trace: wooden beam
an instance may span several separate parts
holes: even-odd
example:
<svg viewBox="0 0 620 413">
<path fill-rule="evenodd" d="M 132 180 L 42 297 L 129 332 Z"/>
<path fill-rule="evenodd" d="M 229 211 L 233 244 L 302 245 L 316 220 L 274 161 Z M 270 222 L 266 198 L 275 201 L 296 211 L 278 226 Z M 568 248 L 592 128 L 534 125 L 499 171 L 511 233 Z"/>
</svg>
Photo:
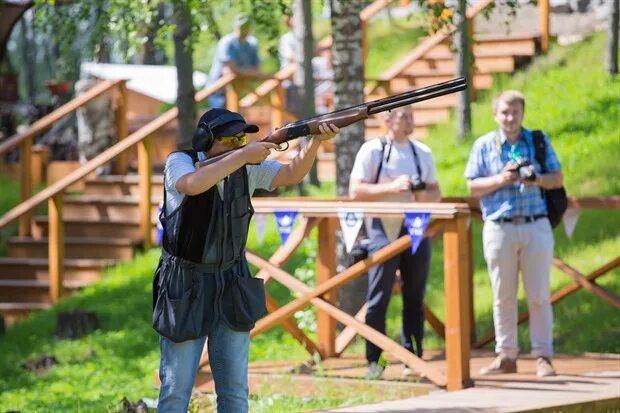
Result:
<svg viewBox="0 0 620 413">
<path fill-rule="evenodd" d="M 314 305 L 328 313 L 342 324 L 352 327 L 362 336 L 410 367 L 422 373 L 430 380 L 438 386 L 446 386 L 446 378 L 443 373 L 415 355 L 394 341 L 358 320 L 354 317 L 350 315 L 318 297 L 315 297 L 310 300 Z M 311 288 L 282 270 L 270 264 L 265 260 L 258 256 L 248 251 L 247 255 L 249 260 L 252 264 L 266 269 L 271 272 L 273 278 L 277 280 L 291 290 L 303 292 L 307 295 L 312 295 Z"/>
<path fill-rule="evenodd" d="M 450 391 L 464 389 L 473 385 L 470 375 L 470 318 L 471 310 L 470 291 L 473 287 L 467 275 L 468 268 L 467 257 L 469 240 L 467 227 L 469 215 L 459 215 L 455 219 L 445 223 L 444 236 L 444 279 L 446 310 L 446 327 L 445 332 L 447 371 L 447 387 Z"/>
<path fill-rule="evenodd" d="M 322 220 L 319 225 L 318 244 L 318 251 L 316 265 L 316 274 L 317 284 L 319 285 L 328 281 L 336 274 L 336 256 L 335 252 L 337 248 L 335 235 L 339 226 L 337 218 L 327 218 Z M 326 312 L 319 310 L 317 313 L 317 333 L 321 353 L 328 357 L 336 356 L 335 343 L 335 335 L 336 327 L 335 320 Z M 323 294 L 323 299 L 330 304 L 335 304 L 337 300 L 337 293 L 335 289 Z"/>
<path fill-rule="evenodd" d="M 616 295 L 595 284 L 595 282 L 585 277 L 579 272 L 564 262 L 554 257 L 553 260 L 553 265 L 571 277 L 576 284 L 598 296 L 611 305 L 617 308 L 620 308 L 620 298 Z"/>
<path fill-rule="evenodd" d="M 117 108 L 116 113 L 116 129 L 117 141 L 120 141 L 126 138 L 128 134 L 127 109 L 127 93 L 126 82 L 124 81 L 118 84 L 118 91 L 116 103 Z M 127 153 L 124 152 L 119 154 L 113 165 L 113 170 L 115 174 L 125 175 L 128 169 L 127 158 Z"/>
<path fill-rule="evenodd" d="M 363 261 L 357 263 L 338 275 L 319 285 L 313 290 L 290 302 L 280 308 L 257 322 L 254 328 L 257 334 L 273 327 L 284 318 L 289 316 L 308 305 L 311 300 L 324 294 L 358 277 L 367 272 L 369 268 L 379 263 L 384 262 L 403 251 L 410 246 L 410 240 L 408 234 L 396 240 L 392 243 L 373 254 Z"/>
<path fill-rule="evenodd" d="M 34 137 L 44 132 L 48 129 L 56 122 L 85 104 L 89 101 L 115 87 L 122 80 L 107 80 L 99 83 L 84 94 L 66 103 L 49 114 L 33 123 L 31 127 L 24 131 L 13 135 L 0 144 L 0 155 L 16 146 L 26 139 Z"/>
<path fill-rule="evenodd" d="M 538 0 L 538 16 L 539 30 L 541 38 L 541 47 L 542 51 L 547 51 L 549 46 L 550 30 L 550 5 L 549 0 Z"/>
<path fill-rule="evenodd" d="M 50 302 L 57 303 L 60 298 L 64 295 L 63 287 L 64 275 L 64 258 L 65 254 L 64 237 L 63 208 L 63 194 L 61 192 L 48 200 L 48 218 L 49 222 L 48 235 L 48 254 L 49 288 Z"/>
<path fill-rule="evenodd" d="M 112 147 L 106 150 L 82 166 L 77 170 L 71 173 L 30 198 L 26 201 L 8 211 L 0 219 L 0 228 L 2 228 L 14 220 L 29 212 L 30 210 L 54 195 L 63 191 L 69 186 L 85 177 L 91 172 L 104 164 L 109 162 L 117 156 L 136 144 L 159 130 L 177 118 L 178 114 L 178 110 L 176 107 L 169 110 L 160 116 Z M 196 93 L 195 98 L 197 102 L 203 101 L 206 97 L 214 93 L 236 78 L 234 74 L 227 74 L 207 87 Z M 12 147 L 8 141 L 0 145 L 0 154 L 7 146 Z M 70 102 L 78 101 L 85 96 L 90 96 L 89 93 L 97 88 L 95 87 L 84 95 Z M 27 133 L 19 134 L 18 139 Z"/>
<path fill-rule="evenodd" d="M 152 228 L 151 213 L 152 191 L 151 179 L 152 173 L 152 162 L 151 155 L 152 137 L 148 136 L 138 144 L 138 163 L 139 185 L 139 190 L 140 196 L 139 200 L 140 220 L 140 230 L 142 241 L 142 245 L 145 250 L 149 249 L 153 245 L 152 240 Z"/>
<path fill-rule="evenodd" d="M 20 146 L 20 202 L 24 202 L 32 196 L 32 149 L 33 137 L 29 136 L 21 141 Z M 29 210 L 27 213 L 20 217 L 18 233 L 20 237 L 25 237 L 31 235 L 31 228 L 32 214 Z"/>
</svg>

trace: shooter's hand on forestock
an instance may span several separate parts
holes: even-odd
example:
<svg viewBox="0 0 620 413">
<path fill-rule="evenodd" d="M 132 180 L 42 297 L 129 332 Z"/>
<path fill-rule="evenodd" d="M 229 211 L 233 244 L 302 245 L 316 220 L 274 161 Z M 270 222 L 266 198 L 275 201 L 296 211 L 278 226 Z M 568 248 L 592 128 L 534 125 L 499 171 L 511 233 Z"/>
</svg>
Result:
<svg viewBox="0 0 620 413">
<path fill-rule="evenodd" d="M 312 135 L 314 139 L 318 139 L 320 142 L 331 139 L 335 137 L 339 133 L 340 129 L 333 124 L 321 123 L 319 127 L 320 134 Z"/>
</svg>

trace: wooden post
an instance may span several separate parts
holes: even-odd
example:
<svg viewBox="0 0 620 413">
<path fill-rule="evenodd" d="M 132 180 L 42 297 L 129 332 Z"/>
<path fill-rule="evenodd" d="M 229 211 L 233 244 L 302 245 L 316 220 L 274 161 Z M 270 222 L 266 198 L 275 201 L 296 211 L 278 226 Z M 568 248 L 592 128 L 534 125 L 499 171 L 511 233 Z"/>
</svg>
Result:
<svg viewBox="0 0 620 413">
<path fill-rule="evenodd" d="M 549 35 L 550 26 L 550 9 L 549 0 L 538 0 L 539 28 L 541 39 L 541 47 L 542 51 L 547 51 L 549 46 L 549 40 L 550 34 Z"/>
<path fill-rule="evenodd" d="M 317 265 L 317 284 L 325 282 L 336 274 L 336 238 L 337 222 L 335 218 L 325 218 L 319 224 L 319 234 Z M 317 309 L 317 326 L 319 347 L 324 357 L 336 356 L 335 342 L 336 328 L 335 320 L 327 313 L 321 310 Z M 322 295 L 323 299 L 328 302 L 334 304 L 336 301 L 337 291 L 335 290 Z"/>
<path fill-rule="evenodd" d="M 235 79 L 226 86 L 226 108 L 231 111 L 235 112 L 239 112 L 239 92 L 241 84 L 239 79 Z"/>
<path fill-rule="evenodd" d="M 285 91 L 280 81 L 278 86 L 270 92 L 271 116 L 271 126 L 272 130 L 280 127 L 285 124 L 285 118 L 283 109 L 285 105 Z"/>
<path fill-rule="evenodd" d="M 117 108 L 116 115 L 116 124 L 117 140 L 120 141 L 127 137 L 128 133 L 127 114 L 127 94 L 126 81 L 123 80 L 122 82 L 118 84 Z M 113 165 L 113 172 L 116 174 L 125 175 L 128 169 L 127 158 L 127 152 L 125 151 L 118 155 Z"/>
<path fill-rule="evenodd" d="M 152 137 L 148 136 L 138 144 L 138 163 L 139 185 L 139 191 L 140 197 L 139 201 L 140 219 L 140 231 L 142 235 L 143 243 L 143 248 L 146 250 L 152 246 L 152 234 L 151 207 L 152 185 L 151 186 L 152 164 L 151 153 Z"/>
<path fill-rule="evenodd" d="M 32 148 L 33 136 L 31 136 L 20 143 L 20 163 L 21 167 L 20 174 L 20 194 L 22 203 L 32 196 Z M 32 212 L 30 211 L 23 214 L 19 220 L 19 236 L 23 237 L 31 235 L 31 226 Z"/>
<path fill-rule="evenodd" d="M 49 294 L 51 303 L 57 303 L 60 297 L 64 295 L 63 281 L 64 277 L 64 258 L 65 254 L 64 235 L 63 210 L 63 192 L 59 193 L 48 199 L 48 217 L 49 221 L 48 238 L 48 254 L 49 276 Z"/>
<path fill-rule="evenodd" d="M 473 289 L 474 281 L 473 256 L 473 245 L 472 232 L 473 218 L 470 214 L 467 224 L 467 234 L 466 236 L 469 241 L 466 247 L 467 249 L 467 282 L 470 287 L 469 289 L 470 311 L 470 344 L 477 342 L 477 338 L 474 309 L 474 287 Z"/>
<path fill-rule="evenodd" d="M 471 305 L 470 296 L 472 287 L 467 276 L 468 266 L 468 236 L 467 227 L 469 215 L 458 213 L 455 217 L 447 222 L 444 233 L 444 275 L 446 311 L 446 327 L 445 332 L 447 371 L 447 389 L 451 391 L 463 389 L 472 386 L 472 382 L 470 378 L 470 323 Z"/>
</svg>

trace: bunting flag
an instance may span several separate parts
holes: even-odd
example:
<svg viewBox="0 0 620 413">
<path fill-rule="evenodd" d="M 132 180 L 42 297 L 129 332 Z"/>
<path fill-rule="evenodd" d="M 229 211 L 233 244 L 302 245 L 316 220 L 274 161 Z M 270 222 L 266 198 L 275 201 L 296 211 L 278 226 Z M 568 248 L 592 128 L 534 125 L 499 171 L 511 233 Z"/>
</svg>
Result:
<svg viewBox="0 0 620 413">
<path fill-rule="evenodd" d="M 295 220 L 297 215 L 297 211 L 274 211 L 274 213 L 276 220 L 281 239 L 283 245 L 285 244 L 292 231 Z"/>
<path fill-rule="evenodd" d="M 390 218 L 381 218 L 382 225 L 387 238 L 389 242 L 393 242 L 399 235 L 402 227 L 403 222 L 402 218 L 388 217 Z"/>
<path fill-rule="evenodd" d="M 263 243 L 265 234 L 265 228 L 266 218 L 265 214 L 255 214 L 253 217 L 254 226 L 257 238 L 258 243 L 261 244 Z"/>
<path fill-rule="evenodd" d="M 431 214 L 426 212 L 405 212 L 405 225 L 407 229 L 411 239 L 411 251 L 414 255 L 416 251 L 423 238 L 424 232 L 430 221 Z"/>
<path fill-rule="evenodd" d="M 350 253 L 363 223 L 363 214 L 362 210 L 338 210 L 338 215 L 342 232 L 345 242 L 346 252 Z"/>
<path fill-rule="evenodd" d="M 572 238 L 576 225 L 579 215 L 580 211 L 579 207 L 569 207 L 566 211 L 563 216 L 563 224 L 566 234 L 568 238 Z"/>
</svg>

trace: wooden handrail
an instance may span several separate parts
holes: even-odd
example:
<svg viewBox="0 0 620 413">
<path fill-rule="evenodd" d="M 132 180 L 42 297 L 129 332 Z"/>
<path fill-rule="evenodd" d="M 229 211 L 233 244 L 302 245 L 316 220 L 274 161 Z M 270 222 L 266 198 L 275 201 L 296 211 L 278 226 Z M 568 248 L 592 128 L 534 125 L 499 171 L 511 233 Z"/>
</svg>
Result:
<svg viewBox="0 0 620 413">
<path fill-rule="evenodd" d="M 383 80 L 390 80 L 398 76 L 414 62 L 422 57 L 433 48 L 442 42 L 456 30 L 456 26 L 452 25 L 449 25 L 426 39 L 417 47 L 409 53 L 395 65 L 390 69 L 379 76 Z M 484 0 L 467 9 L 466 16 L 468 19 L 472 19 L 495 0 Z"/>
<path fill-rule="evenodd" d="M 0 155 L 15 147 L 24 141 L 41 133 L 52 127 L 55 122 L 66 116 L 93 99 L 113 88 L 120 84 L 125 82 L 125 80 L 107 80 L 99 83 L 82 95 L 68 102 L 52 112 L 32 124 L 26 131 L 12 135 L 5 141 L 0 144 Z"/>
<path fill-rule="evenodd" d="M 178 109 L 174 107 L 113 146 L 103 152 L 76 170 L 33 196 L 24 202 L 5 213 L 0 219 L 0 228 L 2 228 L 22 215 L 28 212 L 41 203 L 63 191 L 69 186 L 84 178 L 90 173 L 99 167 L 108 162 L 131 147 L 159 130 L 178 117 Z M 235 79 L 235 74 L 226 74 L 214 83 L 198 92 L 194 97 L 198 103 L 227 85 Z"/>
<path fill-rule="evenodd" d="M 440 219 L 450 219 L 459 214 L 469 214 L 470 209 L 467 204 L 439 203 L 417 203 L 381 202 L 362 202 L 342 199 L 337 201 L 330 199 L 314 199 L 311 201 L 300 198 L 255 198 L 252 202 L 255 213 L 270 213 L 276 210 L 294 210 L 301 214 L 317 217 L 327 217 L 334 216 L 336 210 L 358 209 L 363 211 L 365 216 L 387 216 L 391 215 L 402 216 L 404 211 L 421 212 L 430 212 L 433 218 Z"/>
</svg>

